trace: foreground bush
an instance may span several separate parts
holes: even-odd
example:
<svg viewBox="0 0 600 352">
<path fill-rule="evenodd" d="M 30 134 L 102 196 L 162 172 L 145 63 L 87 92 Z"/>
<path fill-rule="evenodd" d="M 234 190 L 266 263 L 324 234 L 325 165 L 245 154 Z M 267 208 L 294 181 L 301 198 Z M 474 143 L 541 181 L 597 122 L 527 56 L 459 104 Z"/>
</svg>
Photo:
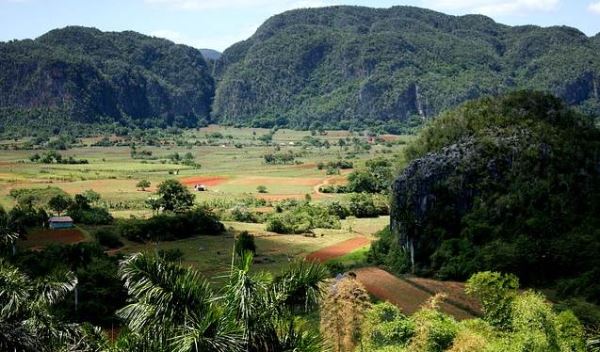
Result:
<svg viewBox="0 0 600 352">
<path fill-rule="evenodd" d="M 541 294 L 530 291 L 519 293 L 515 287 L 512 277 L 496 273 L 479 273 L 469 281 L 472 292 L 477 292 L 486 312 L 483 319 L 468 319 L 459 322 L 439 310 L 439 304 L 443 296 L 434 297 L 416 313 L 410 317 L 402 314 L 398 308 L 388 303 L 375 304 L 365 315 L 362 331 L 361 350 L 367 352 L 382 352 L 386 351 L 403 352 L 525 352 L 585 352 L 583 327 L 571 311 L 556 313 L 550 303 Z M 487 313 L 500 311 L 508 313 L 500 326 L 496 315 Z M 499 292 L 492 292 L 494 287 L 499 288 Z"/>
</svg>

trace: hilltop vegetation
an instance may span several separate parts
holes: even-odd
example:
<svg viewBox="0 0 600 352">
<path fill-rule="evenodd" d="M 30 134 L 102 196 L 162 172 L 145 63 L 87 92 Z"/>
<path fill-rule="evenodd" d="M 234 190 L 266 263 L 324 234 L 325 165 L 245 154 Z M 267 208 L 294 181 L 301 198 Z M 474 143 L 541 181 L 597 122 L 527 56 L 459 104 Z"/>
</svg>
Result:
<svg viewBox="0 0 600 352">
<path fill-rule="evenodd" d="M 77 131 L 82 126 L 89 124 L 114 124 L 145 127 L 188 126 L 195 127 L 209 117 L 211 99 L 214 93 L 214 83 L 204 59 L 198 50 L 161 39 L 150 37 L 133 32 L 102 32 L 96 29 L 80 27 L 68 27 L 63 29 L 53 30 L 34 40 L 13 41 L 0 44 L 0 115 L 1 125 L 6 129 L 31 131 L 36 129 Z"/>
<path fill-rule="evenodd" d="M 503 93 L 516 89 L 533 89 L 551 92 L 587 112 L 599 113 L 600 75 L 599 47 L 597 38 L 590 39 L 576 29 L 565 27 L 542 28 L 534 26 L 511 27 L 498 24 L 486 17 L 472 15 L 457 17 L 415 7 L 393 7 L 389 9 L 339 6 L 325 8 L 288 11 L 267 20 L 252 37 L 227 49 L 218 63 L 217 75 L 218 83 L 212 114 L 221 122 L 262 126 L 281 124 L 304 129 L 311 127 L 346 128 L 354 126 L 381 125 L 389 131 L 398 132 L 470 99 Z"/>
<path fill-rule="evenodd" d="M 248 39 L 233 45 L 222 54 L 205 49 L 200 50 L 132 32 L 102 32 L 93 28 L 69 27 L 52 31 L 36 39 L 0 43 L 0 120 L 5 130 L 31 134 L 40 129 L 54 131 L 64 129 L 80 134 L 89 130 L 117 132 L 119 127 L 196 127 L 210 121 L 225 124 L 272 128 L 277 125 L 301 129 L 341 129 L 370 127 L 394 133 L 410 131 L 441 112 L 474 98 L 505 93 L 517 89 L 532 89 L 550 92 L 588 114 L 597 115 L 600 111 L 600 65 L 598 36 L 589 38 L 575 29 L 566 27 L 504 26 L 484 16 L 469 15 L 458 17 L 413 7 L 393 7 L 389 9 L 338 6 L 289 11 L 270 18 Z"/>
<path fill-rule="evenodd" d="M 600 296 L 598 284 L 600 240 L 600 172 L 598 168 L 600 151 L 600 131 L 586 118 L 569 109 L 559 99 L 540 93 L 520 92 L 499 98 L 488 98 L 468 103 L 434 121 L 406 151 L 410 162 L 392 186 L 392 234 L 386 235 L 373 251 L 373 259 L 401 271 L 410 270 L 443 278 L 465 279 L 476 271 L 493 270 L 517 274 L 524 283 L 543 285 L 554 284 L 562 295 L 584 297 L 597 303 Z"/>
</svg>

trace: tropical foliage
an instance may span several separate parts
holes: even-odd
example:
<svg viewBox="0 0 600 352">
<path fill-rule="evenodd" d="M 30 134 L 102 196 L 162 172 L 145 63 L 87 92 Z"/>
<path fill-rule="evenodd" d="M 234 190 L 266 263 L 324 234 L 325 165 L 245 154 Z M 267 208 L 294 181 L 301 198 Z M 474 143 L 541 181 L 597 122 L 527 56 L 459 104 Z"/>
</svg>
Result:
<svg viewBox="0 0 600 352">
<path fill-rule="evenodd" d="M 372 247 L 380 252 L 371 256 L 403 270 L 409 269 L 443 278 L 465 279 L 477 271 L 492 270 L 514 273 L 526 284 L 557 284 L 565 295 L 579 295 L 593 301 L 598 301 L 598 275 L 600 243 L 599 221 L 600 203 L 600 173 L 597 167 L 600 153 L 600 132 L 588 119 L 565 106 L 563 102 L 551 96 L 533 92 L 518 92 L 503 97 L 478 100 L 446 113 L 430 124 L 407 150 L 410 163 L 393 184 L 392 215 L 392 236 L 383 238 L 384 243 Z M 410 265 L 403 265 L 407 257 L 415 261 Z M 389 256 L 394 251 L 396 259 Z"/>
</svg>

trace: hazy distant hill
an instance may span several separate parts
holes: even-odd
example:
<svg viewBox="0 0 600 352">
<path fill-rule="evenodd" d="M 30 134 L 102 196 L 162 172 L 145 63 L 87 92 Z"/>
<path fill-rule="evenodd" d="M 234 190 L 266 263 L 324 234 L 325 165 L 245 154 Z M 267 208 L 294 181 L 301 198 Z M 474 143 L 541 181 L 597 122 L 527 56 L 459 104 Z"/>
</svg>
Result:
<svg viewBox="0 0 600 352">
<path fill-rule="evenodd" d="M 206 61 L 207 60 L 215 60 L 215 61 L 220 59 L 222 55 L 222 53 L 218 51 L 211 49 L 199 49 Z"/>
<path fill-rule="evenodd" d="M 0 118 L 3 126 L 31 125 L 40 126 L 65 125 L 75 122 L 132 123 L 144 126 L 164 126 L 173 124 L 185 126 L 196 126 L 199 119 L 209 118 L 211 100 L 214 92 L 214 82 L 200 51 L 183 45 L 178 45 L 166 40 L 146 36 L 133 32 L 102 32 L 96 29 L 80 27 L 68 27 L 63 29 L 54 30 L 34 40 L 13 41 L 0 44 Z"/>
<path fill-rule="evenodd" d="M 472 15 L 457 17 L 414 7 L 395 7 L 388 9 L 343 6 L 314 9 L 293 10 L 273 17 L 266 21 L 252 37 L 227 49 L 218 63 L 216 73 L 219 80 L 213 107 L 213 115 L 223 122 L 239 123 L 272 124 L 275 119 L 296 126 L 348 126 L 393 121 L 392 125 L 401 126 L 434 116 L 440 111 L 485 94 L 495 94 L 519 88 L 546 90 L 589 112 L 599 113 L 600 75 L 600 40 L 598 36 L 591 39 L 576 29 L 565 27 L 542 28 L 534 26 L 511 27 L 499 24 L 484 16 Z"/>
</svg>

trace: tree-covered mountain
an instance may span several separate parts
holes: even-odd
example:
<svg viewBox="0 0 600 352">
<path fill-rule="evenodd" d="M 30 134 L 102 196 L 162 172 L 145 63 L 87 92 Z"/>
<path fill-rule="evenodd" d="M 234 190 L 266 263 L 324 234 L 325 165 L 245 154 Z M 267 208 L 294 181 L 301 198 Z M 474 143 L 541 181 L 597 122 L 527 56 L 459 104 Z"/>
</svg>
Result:
<svg viewBox="0 0 600 352">
<path fill-rule="evenodd" d="M 186 46 L 132 32 L 102 32 L 96 29 L 80 27 L 69 27 L 62 29 L 54 30 L 34 40 L 13 41 L 0 44 L 0 120 L 3 126 L 35 126 L 39 127 L 69 125 L 80 123 L 116 123 L 146 126 L 164 126 L 169 125 L 196 126 L 199 120 L 209 119 L 210 105 L 214 91 L 214 82 L 200 51 Z"/>
<path fill-rule="evenodd" d="M 224 122 L 265 124 L 288 121 L 291 126 L 306 127 L 320 124 L 333 127 L 386 123 L 393 128 L 413 124 L 463 102 L 484 95 L 494 95 L 517 89 L 536 89 L 550 92 L 562 98 L 569 104 L 594 113 L 600 112 L 600 37 L 589 38 L 578 30 L 566 27 L 505 26 L 481 15 L 453 16 L 414 7 L 394 7 L 387 9 L 337 6 L 325 8 L 294 10 L 270 18 L 249 39 L 236 44 L 226 50 L 218 64 L 217 73 L 218 83 L 213 110 L 214 116 Z"/>
<path fill-rule="evenodd" d="M 444 278 L 463 279 L 478 271 L 493 270 L 517 274 L 523 282 L 544 285 L 558 283 L 559 292 L 567 296 L 581 296 L 598 303 L 600 298 L 600 217 L 600 129 L 593 126 L 590 120 L 573 111 L 557 98 L 540 93 L 523 91 L 496 98 L 485 98 L 467 103 L 456 109 L 443 114 L 422 131 L 418 139 L 407 148 L 408 165 L 392 185 L 391 235 L 373 246 L 373 257 L 378 262 L 402 271 L 407 269 Z"/>
</svg>

